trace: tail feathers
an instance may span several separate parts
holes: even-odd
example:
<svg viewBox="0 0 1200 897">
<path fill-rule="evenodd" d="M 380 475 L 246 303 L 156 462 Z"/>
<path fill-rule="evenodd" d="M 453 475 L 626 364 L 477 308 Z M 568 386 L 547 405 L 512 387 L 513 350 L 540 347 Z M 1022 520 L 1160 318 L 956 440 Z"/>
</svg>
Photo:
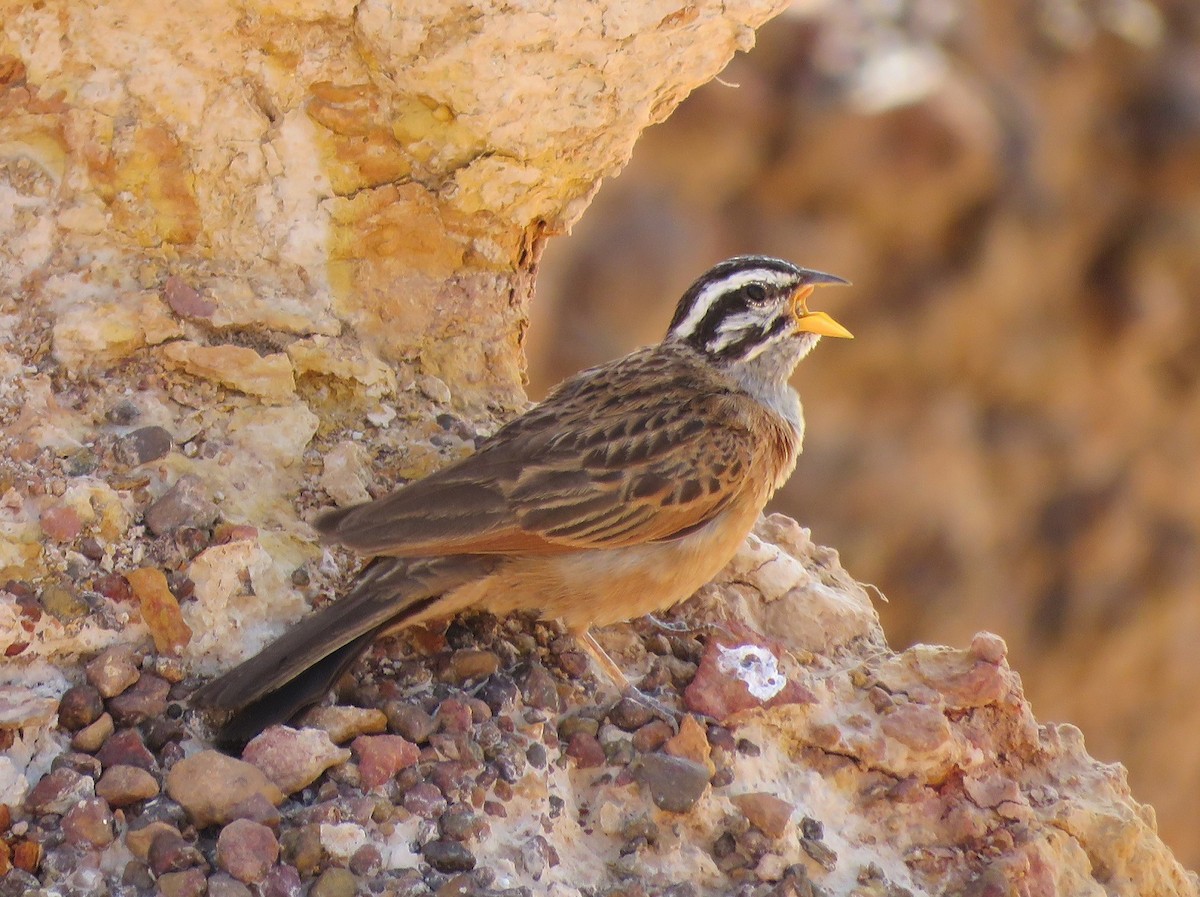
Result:
<svg viewBox="0 0 1200 897">
<path fill-rule="evenodd" d="M 370 646 L 378 631 L 370 631 L 322 658 L 277 687 L 243 706 L 221 724 L 215 735 L 215 742 L 226 747 L 240 747 L 271 725 L 286 722 L 305 708 L 317 702 L 337 681 L 342 674 Z"/>
<path fill-rule="evenodd" d="M 435 616 L 441 595 L 463 584 L 488 574 L 498 562 L 493 558 L 453 556 L 433 559 L 376 558 L 361 572 L 349 594 L 302 620 L 258 654 L 199 689 L 191 698 L 194 705 L 220 710 L 239 711 L 219 736 L 224 741 L 245 740 L 272 723 L 284 721 L 319 698 L 383 630 Z"/>
</svg>

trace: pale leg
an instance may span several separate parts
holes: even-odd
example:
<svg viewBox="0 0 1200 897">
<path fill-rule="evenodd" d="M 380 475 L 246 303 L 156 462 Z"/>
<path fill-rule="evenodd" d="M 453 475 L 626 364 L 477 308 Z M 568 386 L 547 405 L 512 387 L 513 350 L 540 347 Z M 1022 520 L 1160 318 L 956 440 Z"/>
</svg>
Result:
<svg viewBox="0 0 1200 897">
<path fill-rule="evenodd" d="M 595 663 L 597 667 L 603 671 L 618 688 L 621 695 L 643 705 L 659 715 L 677 729 L 682 713 L 643 692 L 631 683 L 620 668 L 604 650 L 591 634 L 590 630 L 586 629 L 572 633 Z"/>
</svg>

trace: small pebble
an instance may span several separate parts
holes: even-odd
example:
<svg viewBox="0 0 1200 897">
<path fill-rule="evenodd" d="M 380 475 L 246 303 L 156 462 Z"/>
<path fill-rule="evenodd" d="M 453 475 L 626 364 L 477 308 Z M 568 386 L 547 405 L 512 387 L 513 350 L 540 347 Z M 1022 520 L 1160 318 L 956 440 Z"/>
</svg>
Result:
<svg viewBox="0 0 1200 897">
<path fill-rule="evenodd" d="M 634 749 L 640 753 L 650 753 L 657 750 L 671 738 L 674 734 L 672 727 L 664 721 L 659 719 L 654 719 L 641 727 L 633 734 L 632 741 Z"/>
<path fill-rule="evenodd" d="M 202 865 L 206 862 L 198 849 L 174 830 L 166 830 L 157 834 L 151 842 L 147 855 L 148 864 L 155 875 L 161 875 Z"/>
<path fill-rule="evenodd" d="M 62 696 L 59 703 L 58 716 L 60 725 L 70 731 L 77 731 L 93 723 L 104 711 L 103 699 L 98 691 L 93 686 L 80 684 L 69 688 Z"/>
<path fill-rule="evenodd" d="M 147 527 L 156 535 L 163 535 L 184 526 L 206 529 L 215 521 L 219 513 L 216 506 L 209 497 L 207 488 L 199 478 L 191 475 L 184 475 L 179 478 L 174 485 L 145 511 L 144 518 Z"/>
<path fill-rule="evenodd" d="M 707 766 L 682 758 L 656 753 L 642 756 L 635 764 L 634 773 L 635 779 L 648 790 L 655 805 L 666 811 L 680 813 L 689 811 L 700 798 L 709 785 L 710 773 Z"/>
<path fill-rule="evenodd" d="M 741 754 L 748 757 L 757 757 L 761 755 L 761 750 L 759 746 L 745 738 L 737 739 L 736 746 L 736 750 Z"/>
<path fill-rule="evenodd" d="M 24 801 L 25 810 L 32 816 L 39 816 L 47 814 L 63 814 L 80 801 L 94 796 L 94 780 L 70 768 L 62 767 L 52 771 L 40 779 L 27 794 Z"/>
<path fill-rule="evenodd" d="M 436 727 L 435 719 L 422 708 L 412 703 L 395 701 L 388 703 L 384 709 L 387 717 L 388 727 L 391 731 L 411 742 L 418 745 L 426 743 Z"/>
<path fill-rule="evenodd" d="M 125 729 L 116 732 L 107 739 L 95 755 L 104 768 L 115 765 L 130 765 L 153 771 L 157 765 L 156 759 L 146 747 L 139 732 L 135 729 Z"/>
<path fill-rule="evenodd" d="M 603 767 L 606 761 L 605 751 L 596 736 L 582 732 L 578 732 L 570 738 L 565 753 L 574 760 L 577 767 L 582 769 Z"/>
<path fill-rule="evenodd" d="M 449 733 L 464 733 L 470 731 L 473 723 L 473 717 L 469 706 L 463 701 L 453 698 L 448 698 L 439 705 L 434 718 L 439 731 Z"/>
<path fill-rule="evenodd" d="M 85 776 L 95 779 L 99 777 L 103 767 L 96 758 L 85 753 L 73 752 L 65 752 L 55 757 L 51 765 L 52 770 L 63 768 L 69 768 Z"/>
<path fill-rule="evenodd" d="M 122 808 L 134 803 L 154 797 L 159 793 L 159 786 L 155 777 L 142 768 L 126 765 L 112 765 L 105 771 L 95 786 L 96 793 L 114 807 Z"/>
<path fill-rule="evenodd" d="M 445 873 L 468 872 L 475 868 L 476 860 L 472 852 L 460 842 L 437 839 L 426 843 L 422 849 L 423 858 L 436 870 Z"/>
<path fill-rule="evenodd" d="M 213 531 L 213 544 L 226 544 L 239 541 L 256 541 L 258 537 L 258 528 L 252 525 L 224 522 L 216 525 Z"/>
<path fill-rule="evenodd" d="M 837 853 L 821 841 L 817 841 L 807 838 L 801 838 L 800 843 L 806 854 L 825 870 L 831 872 L 836 869 L 837 861 Z"/>
<path fill-rule="evenodd" d="M 157 651 L 163 654 L 176 654 L 189 643 L 192 636 L 191 628 L 183 618 L 178 599 L 171 591 L 166 576 L 161 570 L 151 565 L 126 572 L 126 576 L 139 605 L 140 614 L 150 630 Z"/>
<path fill-rule="evenodd" d="M 354 739 L 351 745 L 351 749 L 357 759 L 362 786 L 367 791 L 381 786 L 393 778 L 398 771 L 416 763 L 420 755 L 420 750 L 415 744 L 398 735 L 363 735 Z"/>
<path fill-rule="evenodd" d="M 558 666 L 570 679 L 579 679 L 587 673 L 591 662 L 587 654 L 576 651 L 568 651 L 558 654 L 555 658 Z"/>
<path fill-rule="evenodd" d="M 224 872 L 218 872 L 208 877 L 207 890 L 207 897 L 252 897 L 252 893 L 246 885 Z"/>
<path fill-rule="evenodd" d="M 175 314 L 181 317 L 191 319 L 206 319 L 211 317 L 219 307 L 215 301 L 203 295 L 194 287 L 179 276 L 172 274 L 165 279 L 162 289 L 162 297 Z"/>
<path fill-rule="evenodd" d="M 557 713 L 561 712 L 561 705 L 556 683 L 553 677 L 546 668 L 539 663 L 531 665 L 521 684 L 522 693 L 526 704 L 532 707 Z"/>
<path fill-rule="evenodd" d="M 132 589 L 126 577 L 118 573 L 106 573 L 98 576 L 92 581 L 92 589 L 110 600 L 119 603 L 132 601 L 134 597 Z"/>
<path fill-rule="evenodd" d="M 350 871 L 359 876 L 373 876 L 382 868 L 382 856 L 378 847 L 373 844 L 363 844 L 351 857 L 348 864 Z"/>
<path fill-rule="evenodd" d="M 204 872 L 198 868 L 191 868 L 184 871 L 167 873 L 159 876 L 156 882 L 159 896 L 164 897 L 203 897 L 207 888 L 207 882 Z"/>
<path fill-rule="evenodd" d="M 439 788 L 431 782 L 421 782 L 406 791 L 402 799 L 402 804 L 409 812 L 426 819 L 436 819 L 446 810 L 447 802 Z"/>
<path fill-rule="evenodd" d="M 332 867 L 323 871 L 312 885 L 308 893 L 308 897 L 354 897 L 357 889 L 357 877 L 347 869 Z"/>
<path fill-rule="evenodd" d="M 46 586 L 39 595 L 39 600 L 44 610 L 60 620 L 67 622 L 80 619 L 88 614 L 90 609 L 86 601 L 69 588 L 57 585 Z"/>
<path fill-rule="evenodd" d="M 109 422 L 118 426 L 128 426 L 137 420 L 141 414 L 140 408 L 134 403 L 127 399 L 122 399 L 105 411 L 105 417 Z"/>
<path fill-rule="evenodd" d="M 281 864 L 274 867 L 259 886 L 258 891 L 259 897 L 303 897 L 304 891 L 299 874 L 296 869 L 290 866 Z M 313 897 L 310 890 L 309 897 Z"/>
<path fill-rule="evenodd" d="M 326 770 L 350 760 L 350 750 L 336 746 L 324 730 L 308 728 L 296 729 L 285 726 L 271 726 L 248 743 L 242 753 L 243 759 L 257 767 L 286 794 L 291 794 L 311 784 Z"/>
<path fill-rule="evenodd" d="M 451 683 L 460 684 L 478 681 L 488 677 L 495 673 L 500 665 L 500 658 L 495 652 L 471 648 L 466 648 L 455 651 L 451 658 L 448 673 Z"/>
<path fill-rule="evenodd" d="M 63 817 L 61 824 L 63 834 L 68 843 L 76 845 L 89 845 L 95 847 L 105 847 L 112 843 L 114 836 L 114 821 L 112 813 L 106 801 L 96 796 L 78 801 Z"/>
<path fill-rule="evenodd" d="M 750 823 L 758 828 L 771 839 L 780 839 L 785 832 L 793 810 L 792 804 L 774 795 L 764 792 L 752 792 L 729 797 L 731 801 L 736 805 Z"/>
<path fill-rule="evenodd" d="M 975 634 L 970 645 L 970 653 L 975 657 L 987 663 L 998 665 L 1004 660 L 1008 653 L 1007 645 L 1001 637 L 989 632 L 983 631 Z"/>
<path fill-rule="evenodd" d="M 135 430 L 119 438 L 114 446 L 114 456 L 119 463 L 130 467 L 137 466 L 162 458 L 170 452 L 173 444 L 171 434 L 161 426 L 147 426 Z"/>
<path fill-rule="evenodd" d="M 186 678 L 188 670 L 181 658 L 161 655 L 155 655 L 148 666 L 149 670 L 172 684 L 177 684 Z M 170 706 L 167 712 L 170 713 Z"/>
<path fill-rule="evenodd" d="M 548 762 L 548 757 L 545 745 L 538 742 L 529 745 L 526 751 L 526 758 L 529 764 L 537 769 L 541 769 L 545 768 Z"/>
<path fill-rule="evenodd" d="M 53 505 L 47 508 L 41 514 L 40 523 L 43 533 L 49 538 L 57 542 L 70 542 L 77 538 L 82 530 L 82 523 L 76 511 L 68 506 Z"/>
<path fill-rule="evenodd" d="M 235 819 L 223 827 L 217 841 L 216 854 L 218 866 L 239 881 L 250 884 L 261 882 L 279 857 L 279 844 L 270 828 L 247 819 Z"/>
<path fill-rule="evenodd" d="M 342 744 L 360 735 L 370 735 L 386 732 L 388 725 L 387 716 L 380 710 L 339 705 L 316 707 L 304 715 L 302 722 L 304 727 L 310 727 L 324 730 L 335 744 Z"/>
<path fill-rule="evenodd" d="M 623 697 L 609 711 L 608 718 L 610 722 L 625 731 L 634 732 L 649 723 L 655 717 L 652 709 L 644 704 L 627 697 Z"/>
<path fill-rule="evenodd" d="M 560 719 L 558 729 L 559 739 L 568 740 L 577 733 L 582 733 L 593 736 L 597 735 L 599 731 L 599 721 L 591 717 L 579 716 L 571 716 Z"/>
<path fill-rule="evenodd" d="M 115 727 L 111 715 L 107 713 L 103 713 L 92 723 L 76 732 L 71 741 L 72 748 L 78 751 L 93 753 L 99 750 L 109 737 L 113 734 Z"/>
<path fill-rule="evenodd" d="M 278 806 L 284 795 L 256 766 L 211 750 L 205 750 L 177 762 L 166 776 L 166 790 L 173 800 L 181 804 L 190 819 L 199 828 L 216 823 L 226 823 L 236 818 L 252 818 L 250 811 L 257 811 L 251 799 L 257 795 L 271 806 Z"/>
<path fill-rule="evenodd" d="M 439 831 L 444 839 L 455 841 L 465 841 L 477 839 L 487 831 L 487 823 L 468 808 L 460 805 L 448 808 L 440 817 L 438 821 Z"/>
<path fill-rule="evenodd" d="M 179 704 L 169 704 L 161 716 L 154 716 L 142 723 L 142 731 L 145 735 L 146 746 L 156 753 L 160 753 L 173 741 L 183 741 L 187 739 L 187 728 L 184 723 L 179 717 L 172 714 L 172 708 L 178 708 Z"/>
<path fill-rule="evenodd" d="M 137 681 L 141 674 L 140 659 L 129 646 L 111 646 L 85 665 L 85 675 L 88 681 L 98 692 L 101 696 L 107 699 L 117 696 Z"/>
<path fill-rule="evenodd" d="M 160 820 L 148 820 L 145 815 L 137 819 L 124 835 L 124 842 L 132 854 L 140 860 L 148 863 L 150 850 L 155 840 L 162 835 L 169 835 L 175 838 L 182 838 L 179 829 L 170 823 Z"/>
<path fill-rule="evenodd" d="M 318 871 L 325 858 L 325 852 L 321 840 L 321 824 L 311 823 L 284 832 L 281 838 L 281 845 L 284 857 L 287 863 L 295 867 L 303 876 L 312 876 Z"/>
<path fill-rule="evenodd" d="M 707 729 L 697 721 L 695 716 L 689 715 L 684 717 L 679 727 L 679 731 L 668 740 L 663 747 L 664 752 L 672 756 L 680 757 L 704 765 L 710 764 L 711 752 L 707 737 Z"/>
<path fill-rule="evenodd" d="M 506 673 L 497 673 L 490 677 L 476 692 L 477 697 L 485 702 L 495 716 L 511 710 L 520 692 L 513 680 Z"/>
<path fill-rule="evenodd" d="M 134 684 L 109 700 L 108 709 L 117 725 L 127 727 L 137 725 L 148 719 L 160 717 L 166 712 L 170 683 L 155 675 L 143 672 Z"/>
</svg>

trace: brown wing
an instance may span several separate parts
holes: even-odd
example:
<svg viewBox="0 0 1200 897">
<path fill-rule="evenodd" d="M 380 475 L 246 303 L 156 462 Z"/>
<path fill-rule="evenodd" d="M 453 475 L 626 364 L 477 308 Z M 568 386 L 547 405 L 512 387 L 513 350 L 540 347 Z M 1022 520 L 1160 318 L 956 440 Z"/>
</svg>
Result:
<svg viewBox="0 0 1200 897">
<path fill-rule="evenodd" d="M 546 400 L 496 433 L 476 454 L 378 500 L 325 515 L 316 524 L 326 538 L 368 555 L 425 556 L 437 554 L 514 552 L 555 553 L 584 548 L 612 548 L 679 537 L 711 520 L 735 496 L 756 458 L 753 417 L 764 413 L 744 394 L 722 383 L 683 348 L 655 347 L 571 378 Z"/>
</svg>

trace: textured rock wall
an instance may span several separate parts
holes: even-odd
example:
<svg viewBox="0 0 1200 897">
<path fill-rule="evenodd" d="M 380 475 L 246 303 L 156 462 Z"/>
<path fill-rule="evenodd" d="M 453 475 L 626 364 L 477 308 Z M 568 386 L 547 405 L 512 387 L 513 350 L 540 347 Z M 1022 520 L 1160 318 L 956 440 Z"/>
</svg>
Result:
<svg viewBox="0 0 1200 897">
<path fill-rule="evenodd" d="M 668 123 L 647 133 L 627 171 L 603 191 L 573 235 L 547 252 L 531 336 L 535 390 L 561 374 L 657 338 L 691 273 L 732 252 L 766 250 L 851 278 L 855 287 L 817 295 L 858 337 L 853 344 L 823 347 L 797 373 L 809 420 L 805 455 L 777 507 L 812 527 L 819 541 L 838 546 L 849 569 L 889 595 L 880 611 L 891 643 L 963 644 L 981 626 L 1004 635 L 1039 717 L 1080 724 L 1097 756 L 1128 764 L 1136 794 L 1154 804 L 1165 835 L 1193 865 L 1200 862 L 1193 796 L 1200 785 L 1200 756 L 1191 748 L 1200 730 L 1197 594 L 1200 590 L 1200 366 L 1200 25 L 1194 3 L 1080 4 L 1033 2 L 944 9 L 935 4 L 902 4 L 894 20 L 869 20 L 842 3 L 815 19 L 784 17 L 762 31 L 756 52 L 722 77 L 693 96 Z"/>
<path fill-rule="evenodd" d="M 159 301 L 168 276 L 180 276 L 206 300 L 182 313 L 211 336 L 252 343 L 273 366 L 261 371 L 265 398 L 288 396 L 288 361 L 277 352 L 298 338 L 353 336 L 386 362 L 413 361 L 451 385 L 460 403 L 515 402 L 520 392 L 519 346 L 532 269 L 543 238 L 577 219 L 600 180 L 623 165 L 638 133 L 752 42 L 753 28 L 782 4 L 765 0 L 726 10 L 721 4 L 527 4 L 518 9 L 499 3 L 206 3 L 182 17 L 155 4 L 5 3 L 0 9 L 0 85 L 4 86 L 0 143 L 5 172 L 0 269 L 8 297 L 38 308 L 52 329 L 54 359 L 72 372 L 176 339 L 179 346 L 140 354 L 174 369 L 239 368 L 237 359 L 196 350 L 197 332 L 184 332 Z"/>
</svg>

